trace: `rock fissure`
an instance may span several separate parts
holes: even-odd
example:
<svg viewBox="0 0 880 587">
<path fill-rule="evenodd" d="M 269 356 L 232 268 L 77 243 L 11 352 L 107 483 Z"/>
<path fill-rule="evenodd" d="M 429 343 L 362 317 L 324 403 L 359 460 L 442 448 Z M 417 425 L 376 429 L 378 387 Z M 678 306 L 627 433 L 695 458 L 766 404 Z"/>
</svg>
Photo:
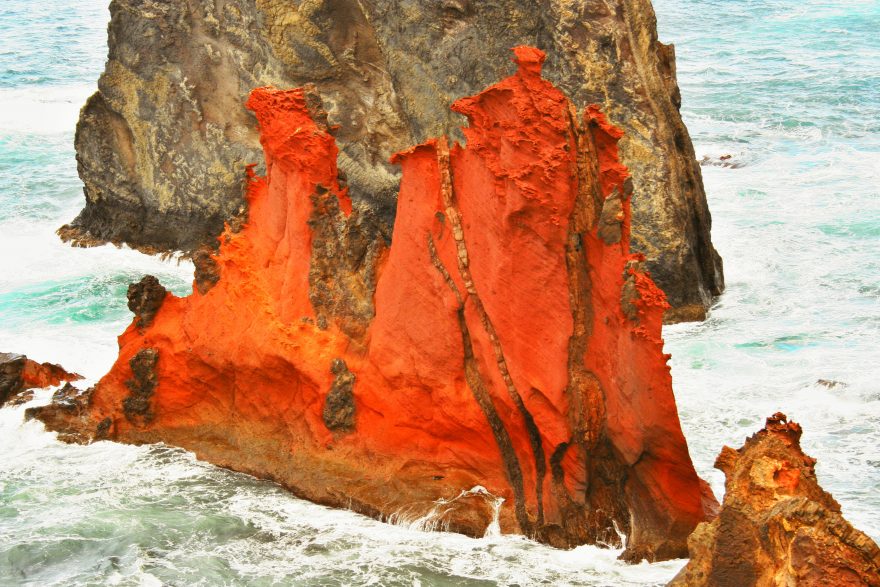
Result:
<svg viewBox="0 0 880 587">
<path fill-rule="evenodd" d="M 497 369 L 503 380 L 508 394 L 522 417 L 528 434 L 536 471 L 537 528 L 544 525 L 543 504 L 543 486 L 546 473 L 546 460 L 540 433 L 531 414 L 525 405 L 510 375 L 498 335 L 476 289 L 468 265 L 468 256 L 460 214 L 456 206 L 448 145 L 444 137 L 437 142 L 437 152 L 441 183 L 441 193 L 447 216 L 450 222 L 458 253 L 458 269 L 469 295 L 468 299 L 473 305 L 479 317 L 482 326 L 489 338 L 496 361 Z"/>
<path fill-rule="evenodd" d="M 464 351 L 465 375 L 474 398 L 488 421 L 506 469 L 506 475 L 512 489 L 515 501 L 514 505 L 517 521 L 525 534 L 532 534 L 533 528 L 526 510 L 526 502 L 522 469 L 509 434 L 500 417 L 491 397 L 484 384 L 474 356 L 473 347 L 463 308 L 458 311 Z"/>
<path fill-rule="evenodd" d="M 518 457 L 513 448 L 509 433 L 504 425 L 480 375 L 475 359 L 471 340 L 464 312 L 464 300 L 455 282 L 439 257 L 432 237 L 429 233 L 427 243 L 432 263 L 442 276 L 458 302 L 457 313 L 462 338 L 464 354 L 465 373 L 469 388 L 489 424 L 506 470 L 506 475 L 514 495 L 517 520 L 523 529 L 531 527 L 525 508 L 525 497 L 522 472 Z"/>
</svg>

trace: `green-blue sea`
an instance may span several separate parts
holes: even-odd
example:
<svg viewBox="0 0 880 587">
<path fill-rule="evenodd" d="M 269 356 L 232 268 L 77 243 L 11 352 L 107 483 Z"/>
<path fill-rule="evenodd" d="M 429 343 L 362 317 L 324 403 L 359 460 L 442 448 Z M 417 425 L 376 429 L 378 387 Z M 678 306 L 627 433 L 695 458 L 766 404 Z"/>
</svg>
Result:
<svg viewBox="0 0 880 587">
<path fill-rule="evenodd" d="M 804 425 L 803 448 L 818 460 L 819 481 L 838 499 L 848 520 L 880 540 L 880 0 L 655 0 L 661 41 L 675 43 L 684 114 L 700 159 L 713 217 L 713 239 L 724 260 L 728 288 L 704 323 L 670 326 L 665 332 L 681 419 L 698 472 L 722 495 L 724 477 L 711 466 L 722 445 L 737 446 L 777 409 Z M 197 462 L 191 454 L 164 446 L 134 447 L 103 442 L 88 446 L 63 445 L 16 409 L 0 410 L 0 585 L 524 585 L 660 585 L 676 574 L 685 561 L 628 566 L 616 561 L 617 551 L 586 547 L 560 552 L 517 537 L 491 536 L 479 540 L 380 523 L 343 510 L 333 510 L 298 500 L 272 484 Z M 124 298 L 127 285 L 149 272 L 181 295 L 190 289 L 192 267 L 115 248 L 74 249 L 60 243 L 53 231 L 74 217 L 84 201 L 72 144 L 77 111 L 95 87 L 106 55 L 107 0 L 0 0 L 0 350 L 60 363 L 95 380 L 116 358 L 116 337 L 130 321 Z"/>
</svg>

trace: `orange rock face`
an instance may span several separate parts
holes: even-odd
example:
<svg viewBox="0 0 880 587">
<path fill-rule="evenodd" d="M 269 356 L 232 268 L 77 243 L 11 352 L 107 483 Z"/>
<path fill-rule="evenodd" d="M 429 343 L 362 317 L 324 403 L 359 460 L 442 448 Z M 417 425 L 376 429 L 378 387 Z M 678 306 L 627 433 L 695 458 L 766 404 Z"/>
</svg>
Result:
<svg viewBox="0 0 880 587">
<path fill-rule="evenodd" d="M 248 103 L 260 123 L 268 176 L 250 179 L 248 220 L 241 231 L 224 233 L 220 251 L 188 297 L 179 298 L 146 281 L 129 291 L 133 307 L 146 308 L 120 338 L 120 359 L 85 400 L 85 414 L 67 424 L 88 436 L 130 442 L 162 441 L 192 450 L 211 462 L 276 480 L 304 498 L 394 519 L 430 519 L 433 526 L 481 536 L 493 520 L 496 498 L 503 498 L 498 521 L 503 532 L 518 532 L 564 548 L 584 543 L 620 544 L 620 532 L 628 537 L 625 556 L 633 560 L 683 556 L 686 536 L 718 506 L 706 485 L 696 476 L 680 427 L 659 331 L 666 300 L 629 249 L 631 183 L 616 154 L 620 132 L 593 106 L 580 117 L 570 102 L 540 75 L 543 52 L 524 47 L 515 49 L 519 72 L 475 96 L 458 101 L 453 108 L 467 117 L 466 147 L 436 139 L 395 155 L 403 174 L 392 244 L 376 246 L 359 239 L 359 227 L 370 218 L 352 207 L 337 169 L 337 146 L 310 91 L 257 88 Z"/>
</svg>

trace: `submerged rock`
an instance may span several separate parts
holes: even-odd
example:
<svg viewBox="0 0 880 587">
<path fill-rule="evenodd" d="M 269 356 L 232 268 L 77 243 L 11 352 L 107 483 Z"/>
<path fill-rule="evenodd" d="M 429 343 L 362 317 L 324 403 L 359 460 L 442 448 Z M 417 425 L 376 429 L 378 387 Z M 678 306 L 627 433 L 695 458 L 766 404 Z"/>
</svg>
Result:
<svg viewBox="0 0 880 587">
<path fill-rule="evenodd" d="M 255 89 L 248 102 L 260 123 L 268 176 L 249 179 L 249 219 L 239 232 L 226 231 L 213 264 L 214 285 L 181 299 L 168 292 L 149 322 L 139 315 L 121 337 L 118 362 L 66 421 L 49 424 L 85 439 L 105 437 L 132 443 L 161 441 L 195 451 L 201 458 L 281 483 L 304 498 L 385 518 L 418 519 L 423 527 L 444 527 L 480 537 L 495 526 L 565 548 L 587 543 L 620 544 L 620 531 L 627 536 L 627 560 L 683 557 L 688 534 L 718 506 L 709 489 L 696 475 L 681 431 L 660 334 L 666 299 L 644 270 L 641 256 L 630 252 L 630 184 L 616 145 L 622 134 L 593 106 L 580 116 L 562 93 L 540 76 L 544 53 L 524 46 L 516 49 L 517 74 L 452 107 L 469 119 L 466 147 L 435 138 L 394 156 L 403 173 L 392 244 L 363 237 L 376 228 L 355 208 L 338 176 L 336 144 L 314 90 Z"/>
<path fill-rule="evenodd" d="M 839 504 L 819 486 L 814 467 L 816 461 L 802 452 L 799 442 L 802 431 L 798 424 L 788 421 L 784 414 L 778 413 L 767 419 L 766 427 L 754 435 L 738 451 L 725 446 L 714 465 L 726 474 L 726 491 L 719 516 L 711 522 L 700 524 L 689 539 L 690 561 L 669 586 L 748 587 L 752 586 L 847 587 L 880 585 L 880 548 L 866 535 L 853 527 L 842 517 Z"/>
<path fill-rule="evenodd" d="M 625 129 L 620 156 L 633 175 L 632 223 L 634 248 L 646 254 L 649 270 L 672 304 L 669 320 L 702 319 L 712 298 L 723 290 L 721 260 L 710 242 L 711 221 L 695 152 L 680 116 L 673 47 L 658 42 L 654 12 L 649 0 L 517 0 L 428 2 L 424 0 L 310 0 L 305 2 L 184 0 L 171 2 L 113 0 L 110 4 L 109 57 L 97 91 L 84 105 L 76 132 L 78 169 L 85 186 L 86 206 L 77 219 L 60 231 L 63 238 L 88 246 L 102 241 L 125 242 L 148 251 L 176 249 L 194 251 L 202 244 L 216 245 L 215 237 L 243 205 L 245 165 L 261 157 L 254 118 L 241 106 L 252 88 L 267 85 L 289 88 L 315 82 L 340 146 L 340 167 L 346 176 L 355 208 L 374 217 L 360 237 L 366 240 L 387 240 L 400 180 L 399 171 L 387 162 L 391 154 L 436 135 L 458 136 L 462 118 L 448 109 L 453 100 L 474 93 L 510 73 L 506 52 L 512 46 L 528 42 L 548 51 L 547 77 L 582 107 L 595 102 Z"/>
<path fill-rule="evenodd" d="M 75 381 L 81 379 L 81 375 L 66 372 L 60 365 L 48 363 L 37 363 L 23 355 L 10 353 L 0 353 L 0 408 L 13 397 L 29 390 L 46 388 L 59 385 L 63 382 Z M 17 403 L 22 403 L 19 396 Z"/>
</svg>

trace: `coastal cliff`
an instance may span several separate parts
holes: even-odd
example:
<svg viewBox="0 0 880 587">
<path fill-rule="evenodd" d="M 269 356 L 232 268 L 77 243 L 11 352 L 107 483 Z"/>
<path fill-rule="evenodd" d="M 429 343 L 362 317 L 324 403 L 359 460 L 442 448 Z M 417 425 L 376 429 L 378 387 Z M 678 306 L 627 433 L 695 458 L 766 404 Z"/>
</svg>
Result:
<svg viewBox="0 0 880 587">
<path fill-rule="evenodd" d="M 666 315 L 668 321 L 702 319 L 713 297 L 724 289 L 721 262 L 710 241 L 711 220 L 693 147 L 680 115 L 673 48 L 657 41 L 655 16 L 649 0 L 558 0 L 551 2 L 524 0 L 418 2 L 410 0 L 308 0 L 286 2 L 270 0 L 156 2 L 152 0 L 113 0 L 108 35 L 109 57 L 97 91 L 83 108 L 75 137 L 79 171 L 85 186 L 86 206 L 76 219 L 59 231 L 63 238 L 84 245 L 122 241 L 146 251 L 191 250 L 213 244 L 225 221 L 244 214 L 244 165 L 261 158 L 255 120 L 242 106 L 252 88 L 267 85 L 294 87 L 314 82 L 328 113 L 329 124 L 338 125 L 339 165 L 347 180 L 354 207 L 373 219 L 363 239 L 390 241 L 400 174 L 387 160 L 394 153 L 434 136 L 459 137 L 462 118 L 448 109 L 453 100 L 475 93 L 509 73 L 507 48 L 526 43 L 548 51 L 547 78 L 563 90 L 579 108 L 595 102 L 626 132 L 619 150 L 633 177 L 633 248 L 645 254 L 647 267 L 673 306 Z"/>
<path fill-rule="evenodd" d="M 392 520 L 406 520 L 478 536 L 496 528 L 565 548 L 585 543 L 627 546 L 624 558 L 657 560 L 685 556 L 687 535 L 718 508 L 713 494 L 695 473 L 680 426 L 660 334 L 666 299 L 645 271 L 643 256 L 630 252 L 632 182 L 618 158 L 619 130 L 594 106 L 579 114 L 565 95 L 541 77 L 542 51 L 519 46 L 516 74 L 452 106 L 467 118 L 466 146 L 432 138 L 393 157 L 403 171 L 391 245 L 369 238 L 376 222 L 353 205 L 338 170 L 339 151 L 316 89 L 254 89 L 247 103 L 259 122 L 267 172 L 262 178 L 249 169 L 247 222 L 237 230 L 226 227 L 218 254 L 202 256 L 191 296 L 179 299 L 150 276 L 128 289 L 135 320 L 120 338 L 120 356 L 110 372 L 77 399 L 76 410 L 51 405 L 31 411 L 51 428 L 84 441 L 108 439 L 132 443 L 162 442 L 186 448 L 213 463 L 275 480 L 304 498 Z"/>
</svg>

